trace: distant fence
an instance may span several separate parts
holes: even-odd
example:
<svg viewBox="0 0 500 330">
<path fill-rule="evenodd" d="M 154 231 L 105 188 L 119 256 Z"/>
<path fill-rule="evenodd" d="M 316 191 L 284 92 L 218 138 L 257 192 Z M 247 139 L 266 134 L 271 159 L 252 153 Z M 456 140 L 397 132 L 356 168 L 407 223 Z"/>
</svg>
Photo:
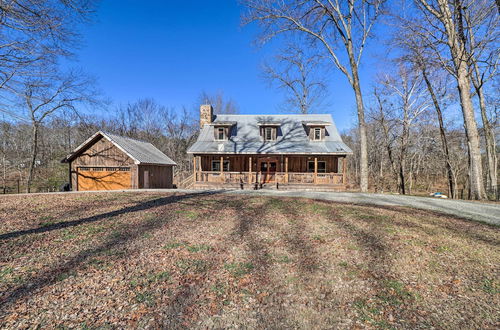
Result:
<svg viewBox="0 0 500 330">
<path fill-rule="evenodd" d="M 53 192 L 64 191 L 64 185 L 67 184 L 67 181 L 61 180 L 60 181 L 56 180 L 57 181 L 50 181 L 45 182 L 35 181 L 31 187 L 30 192 L 34 193 L 47 192 Z M 10 179 L 5 181 L 7 182 L 0 181 L 0 194 L 12 194 L 25 193 L 27 190 L 27 188 L 25 180 L 17 179 Z"/>
</svg>

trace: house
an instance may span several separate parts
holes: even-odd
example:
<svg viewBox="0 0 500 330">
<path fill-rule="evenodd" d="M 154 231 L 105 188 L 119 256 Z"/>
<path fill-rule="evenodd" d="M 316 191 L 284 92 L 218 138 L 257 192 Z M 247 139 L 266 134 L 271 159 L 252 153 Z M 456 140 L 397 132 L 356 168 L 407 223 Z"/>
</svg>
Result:
<svg viewBox="0 0 500 330">
<path fill-rule="evenodd" d="M 96 190 L 110 190 L 152 188 L 173 188 L 173 167 L 176 163 L 150 143 L 104 132 L 98 131 L 61 161 L 69 164 L 70 183 L 73 190 L 81 191 Z"/>
<path fill-rule="evenodd" d="M 295 115 L 214 115 L 211 105 L 201 105 L 200 110 L 200 133 L 196 142 L 188 149 L 188 153 L 193 155 L 194 181 L 194 188 L 257 188 L 267 186 L 277 186 L 281 189 L 292 188 L 300 188 L 342 190 L 346 188 L 346 156 L 352 153 L 351 149 L 343 142 L 336 128 L 331 115 L 325 114 Z"/>
</svg>

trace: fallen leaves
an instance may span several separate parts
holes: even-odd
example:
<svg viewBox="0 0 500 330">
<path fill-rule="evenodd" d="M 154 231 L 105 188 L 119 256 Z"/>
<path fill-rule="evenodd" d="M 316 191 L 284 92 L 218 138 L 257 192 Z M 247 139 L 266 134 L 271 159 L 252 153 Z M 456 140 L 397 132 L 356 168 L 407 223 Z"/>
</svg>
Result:
<svg viewBox="0 0 500 330">
<path fill-rule="evenodd" d="M 494 327 L 499 304 L 499 232 L 497 228 L 415 210 L 346 205 L 311 200 L 220 195 L 157 194 L 141 193 L 78 194 L 19 197 L 9 196 L 0 200 L 0 327 L 171 327 L 323 328 L 404 327 Z"/>
</svg>

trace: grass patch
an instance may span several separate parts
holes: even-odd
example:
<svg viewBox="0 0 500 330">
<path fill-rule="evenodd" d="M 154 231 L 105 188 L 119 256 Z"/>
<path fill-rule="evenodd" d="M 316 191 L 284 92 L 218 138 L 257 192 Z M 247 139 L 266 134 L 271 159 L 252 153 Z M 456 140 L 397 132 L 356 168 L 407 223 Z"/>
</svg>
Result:
<svg viewBox="0 0 500 330">
<path fill-rule="evenodd" d="M 207 262 L 203 260 L 193 259 L 180 259 L 180 260 L 176 262 L 176 267 L 180 269 L 180 270 L 183 274 L 190 273 L 203 273 L 207 271 L 208 269 L 208 264 Z"/>
<path fill-rule="evenodd" d="M 484 279 L 484 280 L 481 287 L 483 291 L 489 294 L 495 295 L 500 293 L 500 286 L 497 280 L 491 279 Z"/>
<path fill-rule="evenodd" d="M 248 274 L 254 269 L 254 265 L 252 263 L 248 262 L 236 262 L 234 263 L 225 263 L 224 267 L 232 276 L 236 277 L 240 277 Z"/>
<path fill-rule="evenodd" d="M 143 292 L 136 293 L 135 297 L 135 301 L 138 303 L 142 303 L 150 307 L 154 305 L 155 301 L 155 297 L 154 296 L 151 292 L 147 291 Z"/>
</svg>

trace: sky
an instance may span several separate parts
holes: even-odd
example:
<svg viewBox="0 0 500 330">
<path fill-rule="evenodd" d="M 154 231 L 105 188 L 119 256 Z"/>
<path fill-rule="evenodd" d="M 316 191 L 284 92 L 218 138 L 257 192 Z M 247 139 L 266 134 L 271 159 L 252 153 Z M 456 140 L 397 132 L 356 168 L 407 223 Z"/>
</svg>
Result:
<svg viewBox="0 0 500 330">
<path fill-rule="evenodd" d="M 82 68 L 96 78 L 103 94 L 113 102 L 111 107 L 136 101 L 141 98 L 153 98 L 163 105 L 179 109 L 184 106 L 192 108 L 196 106 L 201 92 L 213 93 L 220 92 L 237 103 L 242 114 L 263 114 L 282 113 L 283 93 L 271 87 L 262 77 L 260 67 L 264 60 L 270 59 L 279 45 L 272 42 L 260 48 L 254 43 L 260 29 L 255 25 L 241 26 L 241 14 L 244 9 L 236 1 L 228 0 L 201 1 L 197 0 L 171 1 L 107 0 L 99 4 L 94 22 L 81 28 L 83 42 L 70 65 Z M 338 72 L 332 71 L 330 79 L 328 107 L 322 111 L 332 114 L 338 128 L 342 131 L 353 127 L 356 123 L 354 94 L 345 77 Z M 361 68 L 361 78 L 367 82 L 373 71 L 372 64 Z M 365 83 L 363 87 L 368 88 L 369 83 Z M 375 61 L 371 57 L 367 62 Z"/>
</svg>

